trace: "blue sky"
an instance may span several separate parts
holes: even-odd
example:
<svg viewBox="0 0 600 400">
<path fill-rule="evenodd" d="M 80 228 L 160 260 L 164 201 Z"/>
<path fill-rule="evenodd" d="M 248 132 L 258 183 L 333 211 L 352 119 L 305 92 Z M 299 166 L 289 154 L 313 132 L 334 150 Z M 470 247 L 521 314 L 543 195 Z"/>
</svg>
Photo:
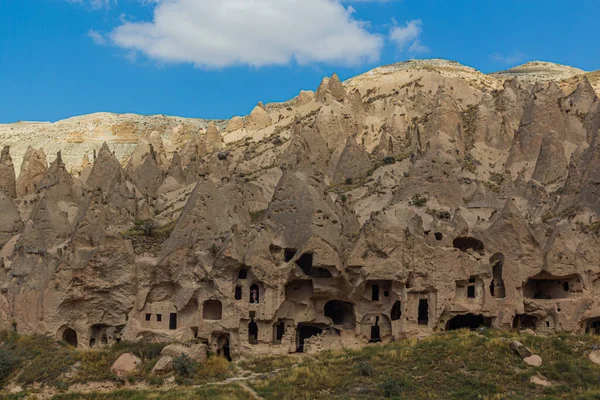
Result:
<svg viewBox="0 0 600 400">
<path fill-rule="evenodd" d="M 0 123 L 27 120 L 54 121 L 76 115 L 102 111 L 176 115 L 191 117 L 222 118 L 247 114 L 257 102 L 282 101 L 293 97 L 302 89 L 316 89 L 322 77 L 336 72 L 344 79 L 381 65 L 412 58 L 449 58 L 486 72 L 504 69 L 531 60 L 553 61 L 589 70 L 600 69 L 600 47 L 597 30 L 600 1 L 594 0 L 436 0 L 26 0 L 0 0 Z"/>
</svg>

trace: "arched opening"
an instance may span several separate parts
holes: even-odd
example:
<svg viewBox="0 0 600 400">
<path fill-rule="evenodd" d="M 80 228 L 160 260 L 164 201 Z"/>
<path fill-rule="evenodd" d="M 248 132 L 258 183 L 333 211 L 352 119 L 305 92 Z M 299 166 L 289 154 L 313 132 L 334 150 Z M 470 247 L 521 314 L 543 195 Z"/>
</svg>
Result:
<svg viewBox="0 0 600 400">
<path fill-rule="evenodd" d="M 242 287 L 238 285 L 238 286 L 235 287 L 235 292 L 234 294 L 235 300 L 241 300 L 242 298 Z"/>
<path fill-rule="evenodd" d="M 250 344 L 258 344 L 258 326 L 255 321 L 251 321 L 248 326 L 248 340 Z"/>
<path fill-rule="evenodd" d="M 479 314 L 477 315 L 468 313 L 455 316 L 447 322 L 446 326 L 446 330 L 454 330 L 461 329 L 465 328 L 473 330 L 478 328 L 482 326 L 491 326 L 491 320 Z"/>
<path fill-rule="evenodd" d="M 490 285 L 490 292 L 492 297 L 501 298 L 505 298 L 505 288 L 503 278 L 503 273 L 504 255 L 501 253 L 495 253 L 490 259 L 490 264 L 492 267 L 492 273 L 493 277 L 492 281 Z"/>
<path fill-rule="evenodd" d="M 288 262 L 292 260 L 296 254 L 297 250 L 292 248 L 286 248 L 284 251 L 284 258 L 285 262 Z"/>
<path fill-rule="evenodd" d="M 479 253 L 483 253 L 484 249 L 484 245 L 482 241 L 471 237 L 458 237 L 453 240 L 453 246 L 458 249 L 464 252 L 471 250 Z"/>
<path fill-rule="evenodd" d="M 256 284 L 252 284 L 250 287 L 250 298 L 249 300 L 251 304 L 258 304 L 260 299 L 260 293 L 259 286 Z"/>
<path fill-rule="evenodd" d="M 311 337 L 322 334 L 323 329 L 317 326 L 308 324 L 300 323 L 297 329 L 297 352 L 304 352 L 305 348 L 305 340 Z"/>
<path fill-rule="evenodd" d="M 238 279 L 244 280 L 247 279 L 248 272 L 247 269 L 243 268 L 238 272 Z"/>
<path fill-rule="evenodd" d="M 313 253 L 304 253 L 297 261 L 296 259 L 296 264 L 300 267 L 304 274 L 314 278 L 328 278 L 332 277 L 331 272 L 325 268 L 313 267 Z"/>
<path fill-rule="evenodd" d="M 203 320 L 222 320 L 222 303 L 218 300 L 206 300 L 203 305 Z"/>
<path fill-rule="evenodd" d="M 371 326 L 371 331 L 370 338 L 369 342 L 372 343 L 381 342 L 381 333 L 379 325 L 379 316 L 377 316 L 375 321 L 375 325 Z"/>
<path fill-rule="evenodd" d="M 230 347 L 229 336 L 227 335 L 222 335 L 217 338 L 217 355 L 225 358 L 229 361 L 233 361 L 232 360 L 230 353 Z"/>
<path fill-rule="evenodd" d="M 325 304 L 324 309 L 324 316 L 331 318 L 334 325 L 343 325 L 349 327 L 354 327 L 355 325 L 354 305 L 352 303 L 341 301 L 335 300 L 331 300 Z"/>
<path fill-rule="evenodd" d="M 276 344 L 281 344 L 282 339 L 285 333 L 285 321 L 281 320 L 278 321 L 278 322 L 273 325 L 273 343 Z"/>
<path fill-rule="evenodd" d="M 533 316 L 525 314 L 516 314 L 513 320 L 513 328 L 518 330 L 527 329 L 535 330 L 536 328 L 538 319 Z"/>
<path fill-rule="evenodd" d="M 418 324 L 421 325 L 428 325 L 429 319 L 429 308 L 428 299 L 419 299 L 418 310 Z"/>
<path fill-rule="evenodd" d="M 559 277 L 544 271 L 533 277 L 529 278 L 523 288 L 523 294 L 525 298 L 540 299 L 559 299 L 572 297 L 582 291 L 581 278 L 576 275 L 563 276 Z"/>
<path fill-rule="evenodd" d="M 96 339 L 95 338 L 91 338 L 89 344 L 90 348 L 94 348 L 96 343 Z"/>
<path fill-rule="evenodd" d="M 391 312 L 390 316 L 392 321 L 398 320 L 400 319 L 402 314 L 402 310 L 401 301 L 396 301 L 393 306 Z"/>
<path fill-rule="evenodd" d="M 585 328 L 585 332 L 586 334 L 595 335 L 599 335 L 600 333 L 600 318 L 596 317 L 597 318 L 590 318 L 583 321 L 583 324 Z"/>
<path fill-rule="evenodd" d="M 62 340 L 66 342 L 69 345 L 76 347 L 78 346 L 77 334 L 76 331 L 71 328 L 67 328 L 63 331 L 62 336 Z"/>
</svg>

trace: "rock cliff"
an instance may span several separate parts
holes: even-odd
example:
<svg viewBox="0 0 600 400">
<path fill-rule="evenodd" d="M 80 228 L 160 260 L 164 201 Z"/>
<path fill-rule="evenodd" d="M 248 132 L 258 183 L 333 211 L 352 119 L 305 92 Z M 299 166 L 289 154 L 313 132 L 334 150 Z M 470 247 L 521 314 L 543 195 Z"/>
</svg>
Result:
<svg viewBox="0 0 600 400">
<path fill-rule="evenodd" d="M 247 354 L 280 354 L 297 351 L 310 352 L 343 346 L 354 347 L 460 327 L 530 328 L 542 333 L 555 331 L 600 333 L 600 191 L 600 102 L 593 73 L 536 62 L 491 76 L 445 60 L 420 60 L 380 67 L 342 83 L 336 75 L 324 79 L 315 92 L 303 91 L 288 103 L 258 104 L 248 116 L 225 121 L 187 120 L 173 117 L 96 114 L 50 124 L 19 123 L 0 127 L 0 145 L 6 146 L 0 159 L 1 202 L 4 212 L 0 220 L 0 327 L 54 335 L 80 347 L 99 346 L 123 339 L 172 340 L 195 339 L 206 343 L 215 353 L 232 359 Z"/>
</svg>

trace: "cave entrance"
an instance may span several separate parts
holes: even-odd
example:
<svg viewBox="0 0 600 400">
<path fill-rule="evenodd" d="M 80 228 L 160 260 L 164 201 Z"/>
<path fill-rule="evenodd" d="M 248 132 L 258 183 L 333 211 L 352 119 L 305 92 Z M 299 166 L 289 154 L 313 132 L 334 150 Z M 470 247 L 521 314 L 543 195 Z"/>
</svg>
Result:
<svg viewBox="0 0 600 400">
<path fill-rule="evenodd" d="M 429 308 L 428 299 L 419 299 L 418 310 L 418 324 L 421 325 L 428 325 L 429 319 Z"/>
<path fill-rule="evenodd" d="M 304 274 L 314 278 L 328 278 L 333 277 L 331 273 L 328 269 L 324 268 L 317 267 L 313 267 L 313 253 L 304 253 L 297 261 L 296 259 L 296 264 L 300 267 Z"/>
<path fill-rule="evenodd" d="M 177 313 L 170 313 L 169 324 L 169 329 L 172 330 L 176 330 L 177 328 Z"/>
<path fill-rule="evenodd" d="M 285 262 L 288 262 L 292 260 L 296 254 L 297 250 L 292 248 L 285 248 L 284 253 L 284 258 Z"/>
<path fill-rule="evenodd" d="M 257 323 L 252 320 L 249 324 L 248 327 L 248 339 L 249 343 L 253 345 L 258 344 L 258 327 Z"/>
<path fill-rule="evenodd" d="M 504 255 L 501 253 L 495 253 L 490 259 L 490 263 L 492 266 L 492 273 L 493 277 L 492 281 L 490 285 L 490 293 L 492 297 L 499 298 L 505 298 L 505 288 L 503 278 L 503 273 Z"/>
<path fill-rule="evenodd" d="M 62 336 L 62 340 L 66 342 L 67 344 L 71 346 L 76 347 L 78 346 L 78 343 L 77 334 L 75 330 L 71 328 L 66 328 L 63 332 Z"/>
<path fill-rule="evenodd" d="M 592 318 L 585 321 L 585 333 L 587 334 L 596 335 L 600 335 L 600 318 Z"/>
<path fill-rule="evenodd" d="M 324 316 L 331 318 L 334 325 L 344 325 L 350 327 L 354 327 L 355 325 L 354 304 L 347 302 L 336 300 L 331 300 L 325 304 L 324 309 Z"/>
<path fill-rule="evenodd" d="M 234 296 L 235 300 L 241 300 L 242 298 L 242 287 L 238 285 L 238 286 L 235 287 L 235 291 Z"/>
<path fill-rule="evenodd" d="M 398 320 L 400 319 L 402 314 L 402 310 L 401 301 L 396 301 L 392 307 L 390 316 L 392 321 Z"/>
<path fill-rule="evenodd" d="M 273 339 L 273 343 L 276 344 L 281 344 L 282 339 L 285 333 L 285 321 L 281 320 L 280 319 L 273 327 L 273 335 L 274 333 Z"/>
<path fill-rule="evenodd" d="M 296 351 L 300 353 L 304 352 L 305 348 L 305 340 L 311 337 L 322 334 L 323 330 L 322 328 L 317 326 L 308 324 L 300 323 L 297 329 L 297 347 Z"/>
<path fill-rule="evenodd" d="M 475 315 L 475 314 L 468 313 L 455 316 L 447 322 L 446 326 L 446 330 L 454 330 L 466 328 L 472 330 L 476 329 L 482 326 L 491 326 L 491 319 L 487 318 L 480 314 Z"/>
<path fill-rule="evenodd" d="M 371 326 L 371 331 L 369 343 L 374 343 L 381 342 L 381 333 L 379 325 L 379 316 L 376 317 L 375 325 Z"/>
<path fill-rule="evenodd" d="M 225 358 L 229 361 L 233 361 L 232 360 L 230 352 L 230 346 L 229 335 L 220 335 L 217 339 L 217 355 Z"/>
<path fill-rule="evenodd" d="M 518 330 L 527 329 L 535 330 L 536 328 L 538 319 L 533 316 L 525 314 L 516 314 L 513 320 L 513 328 Z"/>
<path fill-rule="evenodd" d="M 542 272 L 534 277 L 529 278 L 523 288 L 523 294 L 525 298 L 540 299 L 561 299 L 571 297 L 577 292 L 581 292 L 581 279 L 576 275 L 563 276 L 561 277 L 554 276 L 546 272 Z"/>
<path fill-rule="evenodd" d="M 475 252 L 482 253 L 484 252 L 484 246 L 483 242 L 479 240 L 472 237 L 458 237 L 453 240 L 453 246 L 458 249 L 464 252 L 471 250 Z"/>
<path fill-rule="evenodd" d="M 373 284 L 372 287 L 372 301 L 379 301 L 379 285 L 377 284 Z"/>
</svg>

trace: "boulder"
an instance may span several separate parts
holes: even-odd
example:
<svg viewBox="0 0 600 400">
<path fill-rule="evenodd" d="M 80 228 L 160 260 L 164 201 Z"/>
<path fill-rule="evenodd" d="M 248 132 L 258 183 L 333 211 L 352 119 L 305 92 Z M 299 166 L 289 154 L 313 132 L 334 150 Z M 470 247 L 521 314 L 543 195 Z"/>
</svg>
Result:
<svg viewBox="0 0 600 400">
<path fill-rule="evenodd" d="M 173 358 L 169 356 L 162 356 L 157 362 L 153 368 L 152 367 L 152 372 L 155 373 L 165 373 L 169 372 L 173 370 Z"/>
<path fill-rule="evenodd" d="M 535 367 L 540 367 L 542 364 L 542 358 L 538 355 L 531 355 L 531 356 L 523 358 L 523 360 L 527 365 Z"/>
<path fill-rule="evenodd" d="M 132 372 L 136 370 L 142 363 L 140 359 L 132 353 L 124 353 L 115 361 L 111 367 L 111 371 L 115 373 L 118 377 Z"/>
<path fill-rule="evenodd" d="M 590 361 L 596 364 L 600 365 L 600 351 L 598 350 L 594 350 L 589 353 L 588 358 Z"/>
<path fill-rule="evenodd" d="M 167 346 L 161 351 L 161 356 L 168 356 L 174 359 L 178 357 L 182 354 L 184 354 L 194 361 L 198 362 L 202 362 L 206 361 L 207 357 L 207 346 L 203 344 L 195 344 L 188 346 L 181 344 L 174 343 Z"/>
<path fill-rule="evenodd" d="M 520 358 L 524 359 L 532 356 L 532 352 L 525 346 L 521 343 L 517 341 L 514 341 L 510 343 L 510 347 L 512 351 L 516 353 Z"/>
</svg>

